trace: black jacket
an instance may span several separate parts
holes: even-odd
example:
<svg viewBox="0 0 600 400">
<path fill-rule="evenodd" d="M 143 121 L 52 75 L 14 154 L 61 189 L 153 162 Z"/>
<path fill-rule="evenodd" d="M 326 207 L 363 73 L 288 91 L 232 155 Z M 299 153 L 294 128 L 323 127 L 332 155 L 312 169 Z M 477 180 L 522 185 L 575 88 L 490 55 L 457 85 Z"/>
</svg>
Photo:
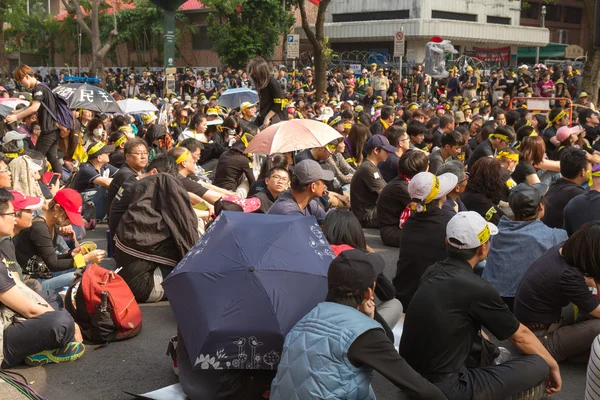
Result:
<svg viewBox="0 0 600 400">
<path fill-rule="evenodd" d="M 198 219 L 192 208 L 188 194 L 180 181 L 171 175 L 160 173 L 137 181 L 131 188 L 131 199 L 130 206 L 121 219 L 116 231 L 115 244 L 117 250 L 115 256 L 118 265 L 124 268 L 120 274 L 129 285 L 138 301 L 146 301 L 153 287 L 153 280 L 152 276 L 154 269 L 160 265 L 174 267 L 193 246 L 199 238 L 198 231 Z"/>
</svg>

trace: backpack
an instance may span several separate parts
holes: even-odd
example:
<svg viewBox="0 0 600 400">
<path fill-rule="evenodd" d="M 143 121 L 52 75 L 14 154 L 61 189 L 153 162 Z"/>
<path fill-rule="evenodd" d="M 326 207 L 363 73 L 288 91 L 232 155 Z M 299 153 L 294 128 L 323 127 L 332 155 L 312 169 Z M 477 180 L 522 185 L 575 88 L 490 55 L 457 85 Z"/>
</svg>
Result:
<svg viewBox="0 0 600 400">
<path fill-rule="evenodd" d="M 70 110 L 66 101 L 64 98 L 56 94 L 46 83 L 40 82 L 39 84 L 43 86 L 49 90 L 52 94 L 54 98 L 56 107 L 56 115 L 50 110 L 47 105 L 42 102 L 40 102 L 45 109 L 56 122 L 59 129 L 64 130 L 68 130 L 70 131 L 75 129 L 75 122 L 71 110 Z"/>
<path fill-rule="evenodd" d="M 142 327 L 142 314 L 133 294 L 125 281 L 116 273 L 103 268 L 95 264 L 90 264 L 85 269 L 82 276 L 76 279 L 67 291 L 65 298 L 65 308 L 80 326 L 85 339 L 93 343 L 105 343 L 127 339 L 138 335 Z"/>
</svg>

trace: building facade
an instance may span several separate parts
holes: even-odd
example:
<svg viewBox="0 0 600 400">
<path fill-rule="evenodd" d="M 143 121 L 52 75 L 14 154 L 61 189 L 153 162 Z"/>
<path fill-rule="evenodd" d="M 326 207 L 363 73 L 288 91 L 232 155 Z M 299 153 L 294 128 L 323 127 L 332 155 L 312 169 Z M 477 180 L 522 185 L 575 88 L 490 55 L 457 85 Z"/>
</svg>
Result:
<svg viewBox="0 0 600 400">
<path fill-rule="evenodd" d="M 501 53 L 506 63 L 516 64 L 518 47 L 545 46 L 549 43 L 550 33 L 548 29 L 532 26 L 521 26 L 521 0 L 379 0 L 375 1 L 353 0 L 333 0 L 328 7 L 325 25 L 325 35 L 329 40 L 334 51 L 358 50 L 393 54 L 394 35 L 403 28 L 406 43 L 404 56 L 406 61 L 423 62 L 425 54 L 425 45 L 434 35 L 450 40 L 460 53 L 488 53 L 493 56 Z M 301 40 L 306 38 L 300 26 L 295 31 L 301 35 Z"/>
</svg>

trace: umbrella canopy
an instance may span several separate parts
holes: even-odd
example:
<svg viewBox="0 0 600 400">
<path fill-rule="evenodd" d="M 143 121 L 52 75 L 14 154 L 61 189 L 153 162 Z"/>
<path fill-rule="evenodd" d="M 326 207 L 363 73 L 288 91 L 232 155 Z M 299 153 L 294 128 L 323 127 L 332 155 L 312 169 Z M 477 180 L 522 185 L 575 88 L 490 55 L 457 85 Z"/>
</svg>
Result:
<svg viewBox="0 0 600 400">
<path fill-rule="evenodd" d="M 4 104 L 0 104 L 0 115 L 1 117 L 5 117 L 12 112 L 13 108 L 8 106 Z"/>
<path fill-rule="evenodd" d="M 117 102 L 122 112 L 130 114 L 138 114 L 148 112 L 158 112 L 158 108 L 150 102 L 144 100 L 130 99 L 124 99 L 126 100 L 121 100 Z"/>
<path fill-rule="evenodd" d="M 229 108 L 239 108 L 242 103 L 247 102 L 253 103 L 257 103 L 259 99 L 257 92 L 253 90 L 246 88 L 235 88 L 233 89 L 229 89 L 222 93 L 217 102 L 218 105 Z"/>
<path fill-rule="evenodd" d="M 83 83 L 72 83 L 58 86 L 53 91 L 60 96 L 65 99 L 70 109 L 83 109 L 103 113 L 118 113 L 123 112 L 113 97 L 107 92 L 101 88 L 96 86 Z"/>
<path fill-rule="evenodd" d="M 343 137 L 340 133 L 325 123 L 318 121 L 306 119 L 293 119 L 295 120 L 284 121 L 270 126 L 256 135 L 245 151 L 247 153 L 256 153 L 267 154 L 282 153 L 310 148 L 321 147 L 334 140 Z"/>
<path fill-rule="evenodd" d="M 300 319 L 327 296 L 327 272 L 334 255 L 314 217 L 254 214 L 235 212 L 222 212 L 200 240 L 179 263 L 163 283 L 187 349 L 190 360 L 195 369 L 275 369 L 279 361 L 285 336 Z"/>
<path fill-rule="evenodd" d="M 17 105 L 22 104 L 29 106 L 30 102 L 26 100 L 15 98 L 0 98 L 0 104 L 11 108 L 11 110 L 15 108 Z"/>
</svg>

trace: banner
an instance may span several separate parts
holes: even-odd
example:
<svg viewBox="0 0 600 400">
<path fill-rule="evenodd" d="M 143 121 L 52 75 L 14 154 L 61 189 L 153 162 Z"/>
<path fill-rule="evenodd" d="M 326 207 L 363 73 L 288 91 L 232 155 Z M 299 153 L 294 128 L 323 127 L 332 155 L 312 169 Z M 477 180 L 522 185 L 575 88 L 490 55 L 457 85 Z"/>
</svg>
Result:
<svg viewBox="0 0 600 400">
<path fill-rule="evenodd" d="M 482 61 L 492 62 L 496 62 L 509 61 L 510 53 L 510 47 L 497 48 L 493 49 L 483 48 L 479 48 L 473 47 L 474 57 Z"/>
</svg>

